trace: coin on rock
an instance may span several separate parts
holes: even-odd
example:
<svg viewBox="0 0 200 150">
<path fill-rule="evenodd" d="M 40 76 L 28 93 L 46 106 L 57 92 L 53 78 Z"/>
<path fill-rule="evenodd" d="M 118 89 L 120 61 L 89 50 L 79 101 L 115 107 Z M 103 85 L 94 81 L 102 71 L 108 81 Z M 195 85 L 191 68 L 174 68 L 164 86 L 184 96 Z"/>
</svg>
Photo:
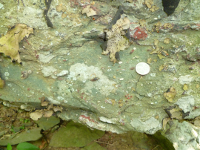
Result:
<svg viewBox="0 0 200 150">
<path fill-rule="evenodd" d="M 136 67 L 136 72 L 141 75 L 145 75 L 149 73 L 150 71 L 150 67 L 147 63 L 143 62 L 141 62 L 137 64 Z"/>
</svg>

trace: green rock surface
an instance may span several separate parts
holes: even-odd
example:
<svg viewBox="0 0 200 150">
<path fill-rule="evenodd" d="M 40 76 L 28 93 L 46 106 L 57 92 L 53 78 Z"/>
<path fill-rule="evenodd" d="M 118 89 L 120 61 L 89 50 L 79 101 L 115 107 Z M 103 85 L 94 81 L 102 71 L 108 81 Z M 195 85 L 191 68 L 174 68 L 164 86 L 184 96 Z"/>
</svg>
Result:
<svg viewBox="0 0 200 150">
<path fill-rule="evenodd" d="M 17 133 L 13 136 L 6 140 L 0 140 L 0 145 L 5 146 L 9 143 L 12 145 L 16 145 L 16 144 L 28 141 L 35 141 L 41 138 L 42 136 L 42 134 L 40 134 L 41 130 L 41 128 L 35 128 L 33 129 L 27 130 L 20 133 Z"/>
<path fill-rule="evenodd" d="M 39 126 L 41 128 L 44 130 L 47 130 L 54 126 L 60 122 L 60 119 L 56 117 L 52 116 L 48 118 L 43 117 L 41 118 L 37 121 L 36 122 Z"/>
<path fill-rule="evenodd" d="M 92 3 L 88 0 L 81 1 L 80 3 L 76 0 L 62 0 L 52 1 L 49 9 L 47 15 L 54 28 L 49 28 L 44 17 L 45 2 L 40 0 L 28 1 L 19 1 L 19 6 L 17 1 L 12 1 L 2 0 L 0 3 L 0 17 L 1 21 L 0 32 L 1 36 L 5 35 L 8 31 L 8 27 L 12 27 L 18 23 L 23 23 L 34 29 L 34 35 L 30 35 L 28 39 L 25 39 L 20 42 L 20 57 L 22 61 L 22 65 L 11 63 L 10 59 L 0 55 L 0 78 L 6 82 L 4 88 L 0 90 L 0 96 L 5 106 L 10 106 L 15 105 L 27 110 L 30 105 L 34 108 L 41 109 L 40 104 L 43 96 L 51 103 L 63 107 L 63 111 L 57 115 L 64 120 L 72 120 L 100 130 L 121 133 L 133 130 L 149 134 L 153 134 L 163 129 L 163 118 L 171 117 L 164 110 L 177 105 L 183 110 L 184 114 L 182 119 L 193 119 L 199 116 L 200 112 L 200 98 L 199 91 L 200 83 L 199 70 L 200 50 L 199 37 L 200 21 L 199 17 L 200 11 L 200 4 L 198 0 L 181 0 L 174 13 L 169 16 L 163 11 L 162 0 L 153 0 L 129 1 L 125 0 L 107 1 L 102 1 L 96 0 Z M 102 37 L 104 36 L 103 31 L 109 27 L 119 7 L 123 9 L 125 14 L 130 21 L 130 34 L 132 37 L 129 47 L 119 53 L 121 61 L 114 64 L 109 60 L 109 56 L 102 54 L 102 50 L 100 46 L 105 42 Z M 134 69 L 139 62 L 145 62 L 149 64 L 151 69 L 149 74 L 142 76 L 136 73 Z M 143 28 L 148 36 L 143 40 L 133 39 L 136 27 Z M 89 3 L 97 15 L 89 17 L 81 12 Z M 170 103 L 164 95 L 170 87 L 175 88 L 176 93 Z M 64 7 L 62 11 L 56 9 L 60 6 Z M 21 78 L 23 73 L 27 75 L 26 78 Z M 96 76 L 100 80 L 93 81 Z M 187 86 L 187 90 L 183 89 L 183 86 Z M 171 138 L 168 136 L 172 141 L 177 138 Z"/>
<path fill-rule="evenodd" d="M 50 142 L 50 146 L 55 147 L 83 147 L 90 143 L 91 142 L 103 136 L 104 134 L 104 132 L 99 130 L 93 129 L 95 130 L 91 130 L 85 126 L 78 123 L 70 122 L 64 127 L 61 127 L 58 131 L 54 133 Z"/>
</svg>

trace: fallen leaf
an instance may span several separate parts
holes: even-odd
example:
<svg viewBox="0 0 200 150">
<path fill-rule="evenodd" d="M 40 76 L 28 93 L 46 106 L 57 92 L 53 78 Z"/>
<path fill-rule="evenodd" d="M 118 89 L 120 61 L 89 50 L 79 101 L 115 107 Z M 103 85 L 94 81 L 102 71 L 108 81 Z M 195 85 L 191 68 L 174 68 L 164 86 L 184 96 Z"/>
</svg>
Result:
<svg viewBox="0 0 200 150">
<path fill-rule="evenodd" d="M 37 120 L 43 116 L 43 112 L 39 110 L 35 110 L 37 111 L 30 113 L 30 118 L 33 120 Z"/>
<path fill-rule="evenodd" d="M 19 43 L 24 37 L 28 37 L 32 32 L 33 34 L 33 28 L 31 28 L 24 24 L 17 24 L 9 31 L 8 31 L 6 35 L 0 38 L 0 53 L 4 53 L 6 56 L 10 56 L 13 62 L 13 59 L 19 63 L 21 63 L 21 60 L 19 54 Z"/>
<path fill-rule="evenodd" d="M 106 33 L 106 38 L 108 39 L 107 44 L 107 48 L 101 53 L 104 55 L 110 54 L 110 61 L 113 61 L 115 64 L 117 61 L 117 60 L 115 56 L 117 52 L 121 51 L 119 50 L 124 50 L 128 45 L 128 39 L 124 37 L 125 32 L 124 34 L 123 30 L 127 30 L 130 26 L 130 20 L 126 17 L 124 17 L 117 20 L 116 24 L 113 25 L 111 29 L 107 29 L 103 31 Z"/>
<path fill-rule="evenodd" d="M 168 122 L 168 121 L 172 120 L 169 118 L 164 118 L 163 121 L 163 129 L 166 130 L 166 126 Z"/>
<path fill-rule="evenodd" d="M 43 113 L 43 117 L 47 117 L 47 118 L 52 116 L 53 115 L 53 111 L 51 110 L 47 110 L 49 111 L 44 111 Z"/>
</svg>

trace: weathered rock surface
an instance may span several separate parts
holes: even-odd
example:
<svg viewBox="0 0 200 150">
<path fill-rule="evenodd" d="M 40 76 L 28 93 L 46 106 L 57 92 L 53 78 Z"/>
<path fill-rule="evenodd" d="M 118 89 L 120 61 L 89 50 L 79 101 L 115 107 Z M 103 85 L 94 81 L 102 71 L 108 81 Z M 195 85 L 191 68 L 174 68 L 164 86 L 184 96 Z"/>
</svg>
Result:
<svg viewBox="0 0 200 150">
<path fill-rule="evenodd" d="M 132 130 L 153 134 L 159 130 L 163 130 L 163 119 L 169 117 L 174 119 L 167 123 L 172 126 L 163 134 L 174 143 L 174 148 L 183 150 L 186 144 L 193 149 L 199 148 L 199 141 L 197 140 L 188 143 L 180 140 L 177 141 L 180 132 L 183 138 L 187 136 L 192 138 L 195 133 L 195 139 L 199 139 L 199 127 L 193 125 L 195 117 L 198 117 L 200 113 L 199 104 L 199 84 L 200 79 L 199 74 L 199 52 L 200 48 L 199 41 L 199 30 L 200 28 L 199 11 L 200 3 L 196 0 L 181 0 L 173 15 L 167 16 L 163 10 L 162 1 L 158 0 L 125 1 L 99 1 L 59 0 L 46 3 L 38 0 L 30 1 L 20 1 L 19 5 L 14 1 L 9 2 L 5 0 L 2 0 L 0 4 L 1 21 L 0 32 L 1 36 L 6 35 L 8 28 L 13 26 L 18 23 L 25 24 L 34 29 L 34 33 L 20 43 L 20 57 L 23 65 L 11 63 L 11 59 L 1 56 L 0 71 L 1 79 L 5 81 L 4 89 L 0 89 L 1 98 L 4 105 L 9 106 L 16 105 L 26 110 L 43 109 L 40 105 L 41 100 L 45 99 L 51 103 L 62 107 L 62 111 L 55 111 L 53 106 L 44 109 L 56 112 L 59 117 L 65 120 L 73 120 L 97 129 L 121 133 Z M 130 21 L 130 38 L 129 47 L 123 51 L 119 51 L 120 61 L 114 64 L 109 60 L 109 56 L 103 56 L 101 46 L 104 42 L 103 35 L 104 28 L 108 28 L 114 24 L 112 20 L 114 18 L 119 6 Z M 135 72 L 134 68 L 138 62 L 147 62 L 151 68 L 150 73 L 144 76 L 140 76 Z M 174 117 L 176 114 L 167 114 L 165 110 L 176 106 L 183 110 L 179 113 L 184 121 L 182 123 L 177 121 L 179 117 Z M 88 4 L 92 10 L 88 10 L 89 17 L 81 12 Z M 170 86 L 174 88 L 176 92 L 170 93 Z M 180 129 L 174 129 L 172 123 L 176 124 Z M 164 93 L 171 97 L 170 101 L 167 100 Z M 184 120 L 188 118 L 193 121 Z M 97 15 L 91 16 L 92 13 Z"/>
</svg>

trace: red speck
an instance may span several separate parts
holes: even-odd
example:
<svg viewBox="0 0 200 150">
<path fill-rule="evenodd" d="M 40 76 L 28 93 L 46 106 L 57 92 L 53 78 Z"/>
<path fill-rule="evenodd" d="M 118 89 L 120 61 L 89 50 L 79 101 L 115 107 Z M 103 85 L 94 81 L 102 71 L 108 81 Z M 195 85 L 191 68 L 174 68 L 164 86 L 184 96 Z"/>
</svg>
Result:
<svg viewBox="0 0 200 150">
<path fill-rule="evenodd" d="M 80 117 L 88 120 L 92 122 L 96 122 L 88 116 L 82 115 L 80 115 L 79 119 Z"/>
<path fill-rule="evenodd" d="M 136 40 L 145 40 L 146 39 L 148 35 L 147 36 L 147 32 L 144 28 L 138 27 L 136 27 L 133 31 L 133 35 L 130 36 Z"/>
<path fill-rule="evenodd" d="M 130 54 L 131 54 L 135 51 L 133 50 L 135 49 L 131 50 Z"/>
<path fill-rule="evenodd" d="M 67 60 L 62 60 L 65 61 Z"/>
<path fill-rule="evenodd" d="M 27 91 L 30 91 L 30 88 L 27 88 Z"/>
<path fill-rule="evenodd" d="M 128 99 L 131 99 L 133 97 L 128 95 L 130 94 L 128 94 L 124 96 Z"/>
<path fill-rule="evenodd" d="M 25 39 L 28 44 L 29 45 L 30 45 L 27 39 Z"/>
</svg>

